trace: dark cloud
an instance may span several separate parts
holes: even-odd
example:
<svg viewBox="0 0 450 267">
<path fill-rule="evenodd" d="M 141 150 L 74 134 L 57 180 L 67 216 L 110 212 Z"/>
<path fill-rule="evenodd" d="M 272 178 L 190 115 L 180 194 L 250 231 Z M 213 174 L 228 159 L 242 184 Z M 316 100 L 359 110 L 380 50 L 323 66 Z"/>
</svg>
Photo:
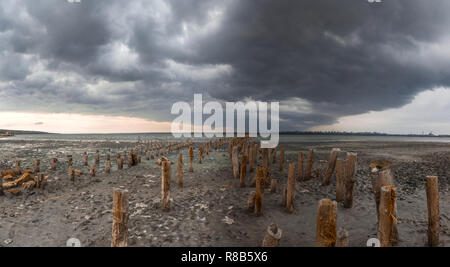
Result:
<svg viewBox="0 0 450 267">
<path fill-rule="evenodd" d="M 17 103 L 24 95 L 30 99 L 25 105 L 29 110 L 62 111 L 135 115 L 160 120 L 170 120 L 170 105 L 178 100 L 192 101 L 194 92 L 204 92 L 206 97 L 227 101 L 249 98 L 268 101 L 281 101 L 290 107 L 281 111 L 282 126 L 284 130 L 305 129 L 316 125 L 332 123 L 341 116 L 401 106 L 409 102 L 419 92 L 439 86 L 448 86 L 450 82 L 450 59 L 446 50 L 450 43 L 449 1 L 392 0 L 373 5 L 364 0 L 335 1 L 331 0 L 297 1 L 285 0 L 260 0 L 256 1 L 220 0 L 153 1 L 83 0 L 81 4 L 71 4 L 64 0 L 28 1 L 5 0 L 0 3 L 0 94 L 4 98 L 3 109 L 21 110 Z M 308 107 L 296 110 L 295 105 Z"/>
</svg>

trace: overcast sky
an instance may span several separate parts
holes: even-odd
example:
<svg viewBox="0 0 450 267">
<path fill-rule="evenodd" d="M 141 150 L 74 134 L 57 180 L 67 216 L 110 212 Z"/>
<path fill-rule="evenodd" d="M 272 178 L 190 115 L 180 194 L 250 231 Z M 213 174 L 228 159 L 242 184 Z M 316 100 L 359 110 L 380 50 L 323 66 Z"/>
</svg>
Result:
<svg viewBox="0 0 450 267">
<path fill-rule="evenodd" d="M 450 133 L 449 115 L 450 111 L 450 71 L 450 0 L 386 0 L 381 3 L 369 3 L 365 0 L 275 0 L 128 0 L 84 0 L 79 4 L 72 4 L 65 0 L 0 0 L 0 128 L 45 130 L 55 132 L 113 132 L 170 130 L 169 123 L 174 118 L 170 113 L 171 105 L 178 101 L 193 101 L 193 93 L 203 93 L 205 100 L 232 101 L 246 100 L 281 101 L 280 130 L 346 130 L 415 133 L 427 132 Z"/>
</svg>

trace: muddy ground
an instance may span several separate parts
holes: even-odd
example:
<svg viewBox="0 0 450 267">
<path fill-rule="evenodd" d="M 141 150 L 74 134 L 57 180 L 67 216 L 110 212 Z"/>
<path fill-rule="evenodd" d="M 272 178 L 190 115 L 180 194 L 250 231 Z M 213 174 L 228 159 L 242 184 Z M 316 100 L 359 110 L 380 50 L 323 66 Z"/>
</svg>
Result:
<svg viewBox="0 0 450 267">
<path fill-rule="evenodd" d="M 83 246 L 110 246 L 112 217 L 112 188 L 123 188 L 129 190 L 130 211 L 129 228 L 129 246 L 260 246 L 268 225 L 274 222 L 284 231 L 280 246 L 315 246 L 317 202 L 324 198 L 335 199 L 335 178 L 330 186 L 320 186 L 319 178 L 298 183 L 295 201 L 295 211 L 289 215 L 281 205 L 281 190 L 273 194 L 265 191 L 263 207 L 263 214 L 260 218 L 245 210 L 248 195 L 254 188 L 239 188 L 239 181 L 233 179 L 231 163 L 226 150 L 213 152 L 206 156 L 202 164 L 194 163 L 194 173 L 188 173 L 188 151 L 183 149 L 184 169 L 184 188 L 178 188 L 176 181 L 176 167 L 172 166 L 172 209 L 167 213 L 160 209 L 161 171 L 155 160 L 146 161 L 144 156 L 139 166 L 117 171 L 114 153 L 135 145 L 131 143 L 103 142 L 28 141 L 0 140 L 0 170 L 12 168 L 14 160 L 21 160 L 24 168 L 31 167 L 34 159 L 41 159 L 41 169 L 49 175 L 47 188 L 22 192 L 18 197 L 6 192 L 0 199 L 0 246 L 65 246 L 68 238 L 78 238 Z M 450 246 L 450 144 L 434 143 L 339 142 L 335 143 L 303 143 L 285 144 L 287 160 L 297 162 L 297 151 L 306 151 L 311 148 L 316 148 L 315 168 L 325 170 L 330 150 L 335 147 L 358 152 L 357 179 L 353 208 L 345 209 L 339 203 L 338 218 L 338 227 L 344 227 L 349 233 L 351 246 L 365 246 L 368 239 L 376 236 L 376 214 L 368 167 L 370 162 L 377 159 L 392 160 L 396 178 L 398 214 L 399 246 L 425 246 L 427 238 L 427 213 L 425 187 L 425 176 L 436 175 L 440 177 L 441 246 Z M 101 154 L 101 163 L 96 178 L 85 175 L 77 177 L 75 183 L 69 182 L 66 155 L 73 155 L 75 166 L 87 173 L 88 169 L 81 164 L 81 154 L 88 150 L 91 164 L 97 149 Z M 279 180 L 279 188 L 287 181 L 287 166 L 279 173 L 278 163 L 273 165 L 272 175 Z M 108 176 L 104 172 L 104 159 L 110 148 L 113 170 Z M 54 172 L 48 170 L 50 157 L 57 157 L 59 161 L 58 170 Z M 174 162 L 176 154 L 169 156 Z M 246 176 L 251 179 L 253 172 Z"/>
</svg>

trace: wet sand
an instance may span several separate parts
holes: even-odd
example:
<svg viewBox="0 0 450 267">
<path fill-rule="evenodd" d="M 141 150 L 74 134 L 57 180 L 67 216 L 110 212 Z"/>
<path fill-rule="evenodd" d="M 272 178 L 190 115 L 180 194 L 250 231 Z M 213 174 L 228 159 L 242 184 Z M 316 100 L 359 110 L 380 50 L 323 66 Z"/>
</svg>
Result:
<svg viewBox="0 0 450 267">
<path fill-rule="evenodd" d="M 273 164 L 272 177 L 278 179 L 278 192 L 272 194 L 265 190 L 263 206 L 263 215 L 259 217 L 245 210 L 248 195 L 254 188 L 239 188 L 239 180 L 233 178 L 232 170 L 227 148 L 207 154 L 202 164 L 194 163 L 194 173 L 188 173 L 188 151 L 183 149 L 184 169 L 184 188 L 176 186 L 176 166 L 172 166 L 172 182 L 171 189 L 172 207 L 169 212 L 163 212 L 160 207 L 161 187 L 161 170 L 154 160 L 146 161 L 143 154 L 141 165 L 118 171 L 115 162 L 115 152 L 124 150 L 126 146 L 133 147 L 135 143 L 47 141 L 17 141 L 0 139 L 0 170 L 13 168 L 14 160 L 22 160 L 22 168 L 31 168 L 34 159 L 41 159 L 41 170 L 49 175 L 47 187 L 43 190 L 33 189 L 14 196 L 7 192 L 0 199 L 0 246 L 65 246 L 68 239 L 74 237 L 79 239 L 83 246 L 110 246 L 112 217 L 112 188 L 129 189 L 130 212 L 129 227 L 129 246 L 260 246 L 267 227 L 271 223 L 275 223 L 284 231 L 280 246 L 315 246 L 317 203 L 322 198 L 335 199 L 335 177 L 330 186 L 321 186 L 319 178 L 296 184 L 295 211 L 290 215 L 281 205 L 281 186 L 287 182 L 287 164 L 282 172 L 278 172 L 278 164 Z M 342 227 L 349 231 L 350 246 L 365 246 L 368 239 L 376 236 L 376 218 L 375 203 L 372 192 L 368 165 L 372 160 L 385 159 L 393 162 L 397 193 L 399 242 L 396 246 L 426 246 L 428 221 L 425 188 L 425 176 L 436 174 L 439 178 L 441 221 L 441 246 L 450 246 L 450 196 L 449 192 L 450 176 L 450 144 L 441 143 L 369 142 L 349 142 L 327 143 L 285 143 L 287 161 L 297 162 L 297 152 L 316 148 L 315 167 L 325 171 L 330 150 L 336 146 L 343 151 L 340 157 L 344 156 L 346 151 L 358 152 L 357 177 L 353 208 L 345 209 L 339 203 L 338 214 L 338 228 Z M 100 150 L 101 162 L 96 177 L 87 176 L 88 168 L 81 165 L 82 152 L 89 151 L 89 163 L 93 163 L 96 150 Z M 84 171 L 85 175 L 77 176 L 74 183 L 68 180 L 66 155 L 72 155 L 75 167 Z M 112 174 L 104 174 L 105 156 L 111 148 Z M 59 159 L 57 171 L 49 171 L 49 161 L 53 156 Z M 176 152 L 168 157 L 176 163 Z M 247 176 L 247 185 L 254 174 L 250 172 Z M 196 149 L 195 158 L 199 155 Z"/>
</svg>

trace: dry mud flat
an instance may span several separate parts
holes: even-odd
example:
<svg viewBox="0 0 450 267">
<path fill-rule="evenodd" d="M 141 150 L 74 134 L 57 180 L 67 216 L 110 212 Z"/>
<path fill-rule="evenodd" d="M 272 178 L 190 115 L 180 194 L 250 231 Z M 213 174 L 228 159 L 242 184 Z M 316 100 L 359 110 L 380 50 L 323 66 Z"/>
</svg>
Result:
<svg viewBox="0 0 450 267">
<path fill-rule="evenodd" d="M 97 142 L 30 141 L 14 141 L 0 140 L 0 169 L 12 168 L 15 159 L 20 159 L 24 168 L 31 166 L 33 158 L 41 158 L 41 168 L 47 170 L 50 157 L 57 157 L 60 161 L 56 172 L 46 171 L 49 175 L 47 187 L 43 190 L 37 189 L 14 196 L 8 193 L 0 200 L 0 246 L 64 246 L 69 238 L 78 238 L 83 246 L 110 246 L 112 221 L 112 188 L 123 188 L 129 191 L 130 218 L 128 223 L 129 246 L 260 246 L 268 225 L 275 222 L 284 232 L 279 246 L 314 246 L 318 200 L 325 198 L 335 199 L 335 178 L 329 186 L 320 186 L 319 178 L 296 184 L 295 208 L 293 213 L 287 213 L 282 205 L 281 185 L 287 182 L 287 165 L 282 172 L 278 172 L 278 164 L 273 164 L 272 177 L 278 179 L 279 188 L 276 193 L 264 192 L 263 215 L 259 217 L 245 210 L 248 195 L 254 188 L 239 188 L 239 179 L 234 179 L 228 152 L 224 150 L 213 152 L 206 156 L 202 164 L 194 163 L 194 173 L 188 173 L 188 151 L 183 149 L 184 169 L 184 188 L 178 188 L 176 181 L 176 166 L 172 167 L 171 197 L 173 201 L 169 212 L 161 211 L 161 167 L 155 164 L 156 160 L 146 161 L 144 156 L 141 165 L 120 171 L 116 170 L 114 152 L 124 150 L 127 146 L 132 147 L 134 143 Z M 370 162 L 377 159 L 387 159 L 392 161 L 396 179 L 398 214 L 399 246 L 425 246 L 427 239 L 427 208 L 424 178 L 428 175 L 439 175 L 440 188 L 441 230 L 441 246 L 450 246 L 450 196 L 449 192 L 450 174 L 450 145 L 430 143 L 341 142 L 337 143 L 303 143 L 285 144 L 287 161 L 297 162 L 297 151 L 306 151 L 311 148 L 316 149 L 315 168 L 325 169 L 331 148 L 338 147 L 345 151 L 358 152 L 357 179 L 352 209 L 344 209 L 339 203 L 338 212 L 338 227 L 342 227 L 349 231 L 350 246 L 365 246 L 368 239 L 376 236 L 376 214 L 368 167 Z M 66 155 L 72 155 L 76 167 L 88 173 L 87 167 L 81 167 L 81 155 L 85 150 L 91 154 L 90 163 L 96 150 L 100 151 L 102 160 L 96 178 L 85 175 L 77 177 L 74 183 L 70 182 L 67 173 Z M 114 169 L 110 175 L 104 174 L 104 158 L 109 148 Z M 176 155 L 172 154 L 169 158 L 176 163 Z M 247 176 L 247 185 L 253 174 L 252 173 Z"/>
</svg>

